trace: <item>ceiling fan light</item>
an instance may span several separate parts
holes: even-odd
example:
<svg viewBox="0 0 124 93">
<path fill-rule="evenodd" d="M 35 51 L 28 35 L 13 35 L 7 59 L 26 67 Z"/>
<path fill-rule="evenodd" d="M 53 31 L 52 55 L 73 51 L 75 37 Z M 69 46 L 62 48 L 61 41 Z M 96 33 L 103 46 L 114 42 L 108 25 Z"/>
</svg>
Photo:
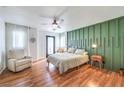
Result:
<svg viewBox="0 0 124 93">
<path fill-rule="evenodd" d="M 56 24 L 52 24 L 53 29 L 54 28 L 57 28 L 58 25 Z"/>
</svg>

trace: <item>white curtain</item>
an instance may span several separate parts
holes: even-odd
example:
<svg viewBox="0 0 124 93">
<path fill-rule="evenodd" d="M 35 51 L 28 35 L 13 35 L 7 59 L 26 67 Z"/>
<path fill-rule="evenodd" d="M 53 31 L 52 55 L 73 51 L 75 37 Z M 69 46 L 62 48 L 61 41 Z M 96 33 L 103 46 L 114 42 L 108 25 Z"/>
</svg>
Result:
<svg viewBox="0 0 124 93">
<path fill-rule="evenodd" d="M 24 49 L 25 51 L 25 55 L 28 55 L 28 27 L 24 26 L 18 25 L 7 23 L 6 24 L 6 33 L 7 35 L 6 36 L 7 40 L 6 38 L 6 43 L 7 47 L 6 45 L 7 51 L 14 49 Z"/>
<path fill-rule="evenodd" d="M 12 47 L 15 49 L 24 49 L 26 46 L 26 41 L 25 43 L 26 37 L 26 33 L 25 32 L 21 30 L 22 31 L 15 30 L 14 32 L 13 30 L 12 37 L 13 39 L 12 40 L 13 44 L 12 42 Z"/>
</svg>

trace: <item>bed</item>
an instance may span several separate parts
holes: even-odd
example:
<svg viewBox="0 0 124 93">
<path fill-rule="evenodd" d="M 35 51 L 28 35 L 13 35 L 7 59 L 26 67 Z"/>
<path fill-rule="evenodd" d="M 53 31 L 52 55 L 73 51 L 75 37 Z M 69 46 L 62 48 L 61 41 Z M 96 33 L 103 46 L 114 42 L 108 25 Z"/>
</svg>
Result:
<svg viewBox="0 0 124 93">
<path fill-rule="evenodd" d="M 71 68 L 73 68 L 88 62 L 89 60 L 89 56 L 87 54 L 83 55 L 79 55 L 71 53 L 67 53 L 69 52 L 65 53 L 56 53 L 49 56 L 48 56 L 47 60 L 48 64 L 50 63 L 56 66 L 57 68 L 58 66 L 59 72 L 60 74 L 64 73 L 66 71 Z"/>
</svg>

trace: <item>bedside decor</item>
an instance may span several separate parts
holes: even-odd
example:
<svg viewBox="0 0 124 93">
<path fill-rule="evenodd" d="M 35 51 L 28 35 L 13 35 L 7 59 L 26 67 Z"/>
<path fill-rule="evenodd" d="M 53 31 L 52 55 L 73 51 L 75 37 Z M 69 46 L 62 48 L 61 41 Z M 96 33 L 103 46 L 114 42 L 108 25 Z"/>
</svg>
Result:
<svg viewBox="0 0 124 93">
<path fill-rule="evenodd" d="M 92 48 L 94 51 L 96 55 L 96 52 L 97 44 L 92 44 Z"/>
<path fill-rule="evenodd" d="M 33 43 L 37 40 L 36 39 L 35 37 L 31 37 L 30 40 L 31 43 Z"/>
<path fill-rule="evenodd" d="M 98 47 L 97 46 L 96 44 L 92 44 L 92 48 L 94 49 Z"/>
</svg>

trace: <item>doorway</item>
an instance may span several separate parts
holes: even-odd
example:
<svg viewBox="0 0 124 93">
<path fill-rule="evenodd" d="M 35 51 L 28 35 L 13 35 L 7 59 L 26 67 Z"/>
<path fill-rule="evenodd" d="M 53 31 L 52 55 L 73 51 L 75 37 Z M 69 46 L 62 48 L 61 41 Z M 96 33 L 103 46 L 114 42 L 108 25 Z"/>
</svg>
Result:
<svg viewBox="0 0 124 93">
<path fill-rule="evenodd" d="M 55 53 L 55 36 L 46 36 L 46 57 L 48 57 L 50 55 Z"/>
</svg>

